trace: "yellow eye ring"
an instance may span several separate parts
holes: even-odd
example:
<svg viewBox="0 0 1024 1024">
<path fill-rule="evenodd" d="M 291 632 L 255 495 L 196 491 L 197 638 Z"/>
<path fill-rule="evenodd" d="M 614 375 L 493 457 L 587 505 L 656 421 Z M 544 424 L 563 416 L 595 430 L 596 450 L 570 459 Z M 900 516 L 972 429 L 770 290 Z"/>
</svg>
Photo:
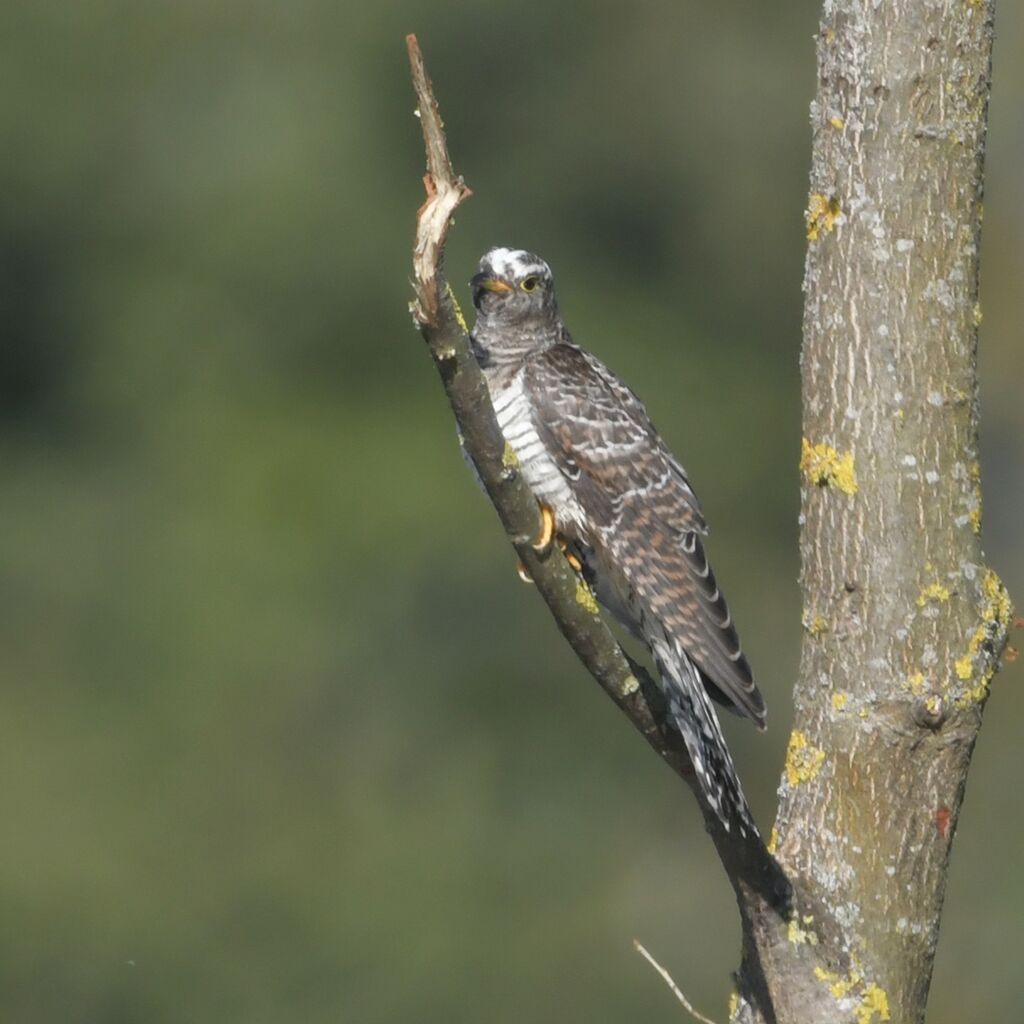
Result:
<svg viewBox="0 0 1024 1024">
<path fill-rule="evenodd" d="M 523 291 L 528 292 L 534 291 L 539 286 L 539 277 L 531 275 L 523 280 L 520 286 Z"/>
</svg>

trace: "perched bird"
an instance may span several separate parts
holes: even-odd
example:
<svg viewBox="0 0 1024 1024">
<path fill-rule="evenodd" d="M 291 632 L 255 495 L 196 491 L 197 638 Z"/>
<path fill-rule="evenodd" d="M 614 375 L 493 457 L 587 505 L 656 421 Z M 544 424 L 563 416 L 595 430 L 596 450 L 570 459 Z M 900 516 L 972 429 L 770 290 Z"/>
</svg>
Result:
<svg viewBox="0 0 1024 1024">
<path fill-rule="evenodd" d="M 560 317 L 551 270 L 545 261 L 526 251 L 495 247 L 483 256 L 470 283 L 477 317 L 471 337 L 474 353 L 483 370 L 502 433 L 518 459 L 521 474 L 540 503 L 547 539 L 554 533 L 606 609 L 647 646 L 656 665 L 675 726 L 681 734 L 705 796 L 727 830 L 736 825 L 743 834 L 757 834 L 710 698 L 763 726 L 767 712 L 703 549 L 704 519 L 684 469 L 666 446 L 637 396 L 592 354 L 574 344 Z"/>
</svg>

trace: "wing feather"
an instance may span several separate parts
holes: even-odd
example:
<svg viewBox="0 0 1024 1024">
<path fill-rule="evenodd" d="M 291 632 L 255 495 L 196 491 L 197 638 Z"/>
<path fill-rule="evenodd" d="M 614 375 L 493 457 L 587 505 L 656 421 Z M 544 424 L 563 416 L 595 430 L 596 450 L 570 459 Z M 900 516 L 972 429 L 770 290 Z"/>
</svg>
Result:
<svg viewBox="0 0 1024 1024">
<path fill-rule="evenodd" d="M 707 559 L 701 537 L 706 529 L 701 509 L 684 470 L 662 441 L 639 398 L 596 358 L 566 340 L 531 357 L 524 376 L 536 429 L 585 514 L 589 536 L 583 539 L 606 554 L 600 561 L 613 566 L 637 597 L 700 670 L 712 694 L 762 725 L 766 708 L 743 652 L 726 603 Z"/>
</svg>

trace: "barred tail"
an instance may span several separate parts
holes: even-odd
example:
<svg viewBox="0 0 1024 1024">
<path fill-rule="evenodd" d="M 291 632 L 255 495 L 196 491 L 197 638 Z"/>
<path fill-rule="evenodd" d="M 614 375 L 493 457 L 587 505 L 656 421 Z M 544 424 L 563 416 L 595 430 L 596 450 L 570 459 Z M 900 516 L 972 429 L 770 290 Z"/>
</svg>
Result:
<svg viewBox="0 0 1024 1024">
<path fill-rule="evenodd" d="M 666 638 L 651 638 L 651 650 L 661 677 L 672 718 L 683 739 L 704 795 L 727 831 L 731 831 L 734 822 L 741 835 L 760 835 L 746 801 L 715 711 L 698 669 L 685 652 Z"/>
</svg>

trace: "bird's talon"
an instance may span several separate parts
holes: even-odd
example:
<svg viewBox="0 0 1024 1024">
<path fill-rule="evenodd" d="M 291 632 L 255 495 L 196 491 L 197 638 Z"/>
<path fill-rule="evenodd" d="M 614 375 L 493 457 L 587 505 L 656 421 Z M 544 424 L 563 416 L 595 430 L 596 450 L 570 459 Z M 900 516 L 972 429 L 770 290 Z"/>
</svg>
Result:
<svg viewBox="0 0 1024 1024">
<path fill-rule="evenodd" d="M 518 575 L 522 582 L 529 584 L 533 584 L 533 579 L 523 561 L 519 559 L 516 570 Z"/>
<path fill-rule="evenodd" d="M 541 528 L 538 538 L 532 545 L 535 551 L 539 553 L 545 553 L 550 547 L 555 534 L 555 517 L 551 508 L 543 503 L 539 503 L 539 510 L 541 521 Z"/>
<path fill-rule="evenodd" d="M 570 566 L 577 573 L 581 572 L 582 568 L 582 561 L 569 548 L 569 543 L 564 536 L 558 534 L 556 541 L 563 555 Z"/>
</svg>

